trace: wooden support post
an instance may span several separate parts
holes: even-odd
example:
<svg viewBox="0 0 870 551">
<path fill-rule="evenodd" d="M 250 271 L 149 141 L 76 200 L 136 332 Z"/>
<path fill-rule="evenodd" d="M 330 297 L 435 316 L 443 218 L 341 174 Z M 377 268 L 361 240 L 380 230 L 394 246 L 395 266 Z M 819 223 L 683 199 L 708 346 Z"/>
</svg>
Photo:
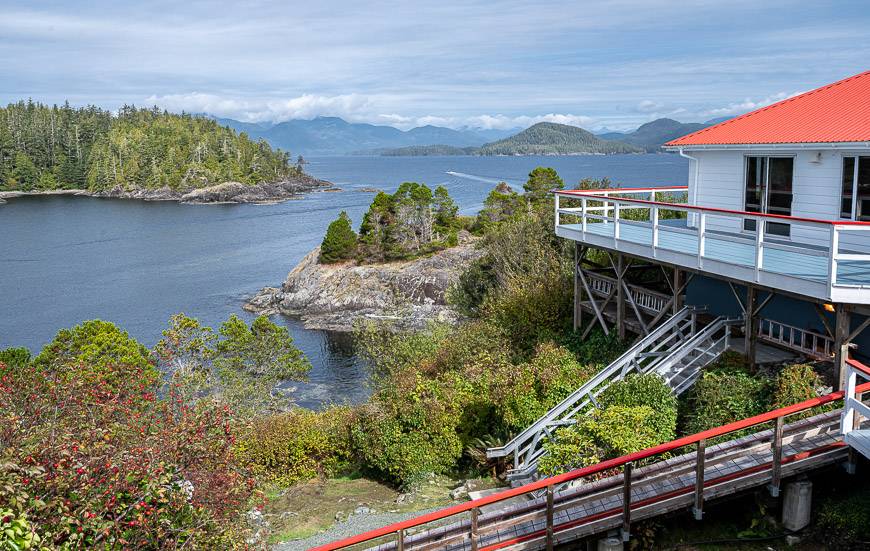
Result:
<svg viewBox="0 0 870 551">
<path fill-rule="evenodd" d="M 630 532 L 631 512 L 630 508 L 631 502 L 631 485 L 632 465 L 631 461 L 624 464 L 623 474 L 624 478 L 623 491 L 622 534 L 622 538 L 624 542 L 628 542 L 630 537 Z"/>
<path fill-rule="evenodd" d="M 772 472 L 771 483 L 767 486 L 772 497 L 779 497 L 781 478 L 782 448 L 783 428 L 784 418 L 780 416 L 775 419 L 775 426 L 773 440 L 771 444 L 772 456 Z"/>
<path fill-rule="evenodd" d="M 553 551 L 554 543 L 553 539 L 554 531 L 554 489 L 553 485 L 548 485 L 546 489 L 546 547 L 547 551 Z"/>
<path fill-rule="evenodd" d="M 397 531 L 397 550 L 400 551 L 404 551 L 404 529 L 401 529 Z"/>
<path fill-rule="evenodd" d="M 681 270 L 676 266 L 674 269 L 673 279 L 674 283 L 672 287 L 674 294 L 672 313 L 675 314 L 683 307 L 682 282 L 683 275 Z"/>
<path fill-rule="evenodd" d="M 698 441 L 696 451 L 696 475 L 693 514 L 696 520 L 701 520 L 703 515 L 704 487 L 705 453 L 706 440 L 702 439 Z"/>
<path fill-rule="evenodd" d="M 744 351 L 750 368 L 754 368 L 756 364 L 756 356 L 758 332 L 757 327 L 757 290 L 751 285 L 747 285 L 747 293 L 745 307 L 745 325 L 744 329 L 745 339 L 745 346 Z"/>
<path fill-rule="evenodd" d="M 838 383 L 837 390 L 843 390 L 845 387 L 847 372 L 847 366 L 846 361 L 849 356 L 851 314 L 851 310 L 849 306 L 845 304 L 836 304 L 835 340 L 834 344 L 835 356 L 834 361 L 835 371 L 838 375 Z"/>
<path fill-rule="evenodd" d="M 476 507 L 471 509 L 471 532 L 470 537 L 471 551 L 477 551 L 478 547 L 478 520 L 480 509 Z"/>
<path fill-rule="evenodd" d="M 624 341 L 626 337 L 626 299 L 624 279 L 625 273 L 625 259 L 623 254 L 617 254 L 616 262 L 615 266 L 617 279 L 617 305 L 616 320 L 618 336 L 621 341 Z"/>
</svg>

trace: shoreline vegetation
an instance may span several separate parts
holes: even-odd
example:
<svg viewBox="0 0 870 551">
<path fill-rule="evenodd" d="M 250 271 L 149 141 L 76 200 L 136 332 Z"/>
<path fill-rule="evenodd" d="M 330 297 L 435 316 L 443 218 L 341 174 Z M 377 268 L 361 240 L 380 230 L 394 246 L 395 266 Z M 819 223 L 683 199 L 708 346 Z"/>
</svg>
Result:
<svg viewBox="0 0 870 551">
<path fill-rule="evenodd" d="M 395 194 L 378 193 L 357 230 L 344 212 L 332 223 L 310 262 L 337 270 L 424 261 L 462 247 L 462 231 L 478 237 L 472 246 L 479 255 L 461 270 L 446 290 L 445 302 L 460 315 L 455 323 L 430 322 L 421 330 L 404 330 L 391 321 L 361 320 L 354 327 L 355 346 L 369 366 L 373 395 L 360 405 L 336 404 L 317 411 L 295 407 L 280 389 L 281 381 L 305 380 L 310 365 L 285 329 L 261 315 L 249 325 L 233 315 L 215 331 L 182 314 L 172 316 L 159 344 L 150 351 L 111 323 L 93 320 L 61 332 L 35 358 L 25 349 L 0 350 L 0 507 L 5 537 L 23 548 L 101 547 L 258 549 L 296 539 L 289 548 L 309 548 L 334 519 L 339 530 L 360 532 L 373 511 L 406 514 L 414 509 L 469 498 L 469 489 L 503 486 L 506 462 L 487 458 L 485 449 L 503 444 L 595 374 L 629 345 L 595 330 L 584 340 L 571 327 L 573 246 L 554 235 L 551 190 L 565 186 L 553 168 L 533 169 L 520 194 L 503 183 L 491 191 L 477 217 L 460 218 L 446 192 L 407 182 Z M 595 407 L 578 413 L 575 424 L 558 428 L 546 445 L 540 471 L 554 475 L 819 395 L 834 375 L 819 364 L 797 364 L 751 369 L 739 354 L 730 353 L 704 371 L 692 390 L 676 399 L 658 375 L 631 375 L 602 392 Z M 845 548 L 868 533 L 864 517 L 848 517 L 835 500 L 817 508 L 815 539 Z M 763 537 L 781 531 L 763 512 L 748 514 L 739 528 Z M 852 490 L 848 496 L 850 510 L 870 511 L 870 493 Z M 670 535 L 655 521 L 642 528 L 645 540 L 659 544 Z M 577 188 L 606 188 L 610 182 L 583 180 Z M 318 520 L 310 522 L 312 499 L 318 503 Z"/>
<path fill-rule="evenodd" d="M 305 160 L 300 156 L 291 164 L 289 152 L 274 149 L 264 141 L 255 141 L 208 118 L 186 114 L 177 115 L 165 111 L 124 106 L 115 114 L 93 106 L 77 108 L 20 101 L 0 109 L 0 192 L 13 192 L 7 198 L 22 193 L 58 192 L 99 197 L 132 198 L 150 200 L 175 200 L 194 203 L 281 201 L 306 191 L 332 186 L 304 173 Z"/>
</svg>

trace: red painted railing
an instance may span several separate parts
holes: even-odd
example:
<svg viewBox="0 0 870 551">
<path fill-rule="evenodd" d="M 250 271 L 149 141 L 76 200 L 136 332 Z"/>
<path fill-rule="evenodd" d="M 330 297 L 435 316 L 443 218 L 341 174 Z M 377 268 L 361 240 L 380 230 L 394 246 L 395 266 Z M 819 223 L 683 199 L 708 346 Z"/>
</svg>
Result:
<svg viewBox="0 0 870 551">
<path fill-rule="evenodd" d="M 554 487 L 602 472 L 621 467 L 652 457 L 677 450 L 704 441 L 779 419 L 797 413 L 808 410 L 843 399 L 844 391 L 838 391 L 789 406 L 781 408 L 684 437 L 630 454 L 556 476 L 543 479 L 515 488 L 433 512 L 321 546 L 313 548 L 312 551 L 328 551 L 340 549 L 360 544 L 393 534 L 401 534 L 406 530 L 444 519 L 518 496 Z M 849 360 L 850 365 L 870 375 L 870 368 L 854 360 Z M 870 381 L 856 388 L 857 393 L 870 391 Z"/>
</svg>

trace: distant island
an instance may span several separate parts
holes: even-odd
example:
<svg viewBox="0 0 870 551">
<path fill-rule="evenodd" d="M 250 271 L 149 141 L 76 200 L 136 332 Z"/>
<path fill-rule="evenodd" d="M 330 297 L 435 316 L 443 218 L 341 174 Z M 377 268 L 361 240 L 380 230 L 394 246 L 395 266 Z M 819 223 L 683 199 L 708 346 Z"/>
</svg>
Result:
<svg viewBox="0 0 870 551">
<path fill-rule="evenodd" d="M 183 200 L 193 202 L 245 202 L 280 200 L 304 191 L 330 185 L 303 174 L 301 162 L 291 163 L 289 152 L 274 149 L 264 141 L 257 142 L 208 118 L 125 106 L 115 113 L 93 106 L 77 108 L 22 101 L 0 109 L 0 199 L 31 193 L 64 193 L 159 200 Z"/>
<path fill-rule="evenodd" d="M 385 156 L 426 156 L 449 155 L 509 156 L 518 155 L 566 155 L 599 154 L 640 153 L 645 149 L 623 142 L 603 139 L 582 128 L 562 124 L 543 122 L 534 125 L 512 136 L 476 147 L 459 147 L 443 144 L 375 150 L 363 153 Z"/>
<path fill-rule="evenodd" d="M 700 130 L 729 119 L 729 117 L 708 120 L 703 123 L 684 123 L 668 118 L 661 118 L 642 125 L 632 132 L 625 133 L 617 132 L 599 133 L 598 138 L 623 142 L 643 149 L 648 152 L 660 152 L 662 144 L 674 139 Z"/>
</svg>

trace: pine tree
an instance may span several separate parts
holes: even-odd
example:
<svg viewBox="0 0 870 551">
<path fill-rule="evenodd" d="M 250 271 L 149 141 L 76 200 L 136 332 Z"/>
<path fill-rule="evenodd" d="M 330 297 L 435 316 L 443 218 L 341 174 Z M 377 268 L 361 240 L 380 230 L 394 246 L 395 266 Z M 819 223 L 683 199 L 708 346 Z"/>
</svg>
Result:
<svg viewBox="0 0 870 551">
<path fill-rule="evenodd" d="M 548 197 L 550 190 L 555 189 L 561 189 L 565 186 L 562 180 L 553 168 L 545 167 L 537 167 L 530 172 L 527 182 L 523 185 L 526 195 L 530 202 L 536 203 Z"/>
<path fill-rule="evenodd" d="M 20 152 L 15 155 L 14 167 L 12 173 L 12 178 L 17 189 L 24 191 L 30 191 L 37 185 L 39 178 L 39 173 L 33 162 L 27 154 Z"/>
<path fill-rule="evenodd" d="M 354 255 L 357 245 L 357 234 L 353 231 L 350 218 L 345 211 L 342 211 L 337 219 L 330 224 L 325 235 L 321 245 L 320 262 L 328 264 L 350 259 Z"/>
</svg>

